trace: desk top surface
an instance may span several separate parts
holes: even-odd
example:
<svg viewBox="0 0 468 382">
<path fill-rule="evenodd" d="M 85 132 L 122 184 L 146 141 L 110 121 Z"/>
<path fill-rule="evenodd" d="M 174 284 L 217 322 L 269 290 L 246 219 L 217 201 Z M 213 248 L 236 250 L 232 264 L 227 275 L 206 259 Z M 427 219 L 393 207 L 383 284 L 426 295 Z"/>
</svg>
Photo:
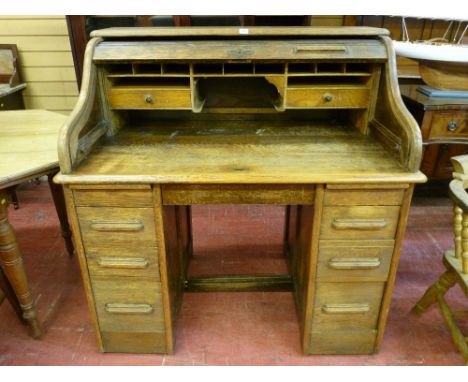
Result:
<svg viewBox="0 0 468 382">
<path fill-rule="evenodd" d="M 67 117 L 64 115 L 44 110 L 17 110 L 0 112 L 0 188 L 5 188 L 21 182 L 35 175 L 39 175 L 58 166 L 57 142 L 60 129 Z"/>
<path fill-rule="evenodd" d="M 426 178 L 420 173 L 407 173 L 398 163 L 375 139 L 363 135 L 354 129 L 339 123 L 292 121 L 227 121 L 222 123 L 214 121 L 159 121 L 142 123 L 122 129 L 116 136 L 95 147 L 88 157 L 69 175 L 58 175 L 56 180 L 62 183 L 157 183 L 226 184 L 268 184 L 366 182 L 423 182 Z"/>
</svg>

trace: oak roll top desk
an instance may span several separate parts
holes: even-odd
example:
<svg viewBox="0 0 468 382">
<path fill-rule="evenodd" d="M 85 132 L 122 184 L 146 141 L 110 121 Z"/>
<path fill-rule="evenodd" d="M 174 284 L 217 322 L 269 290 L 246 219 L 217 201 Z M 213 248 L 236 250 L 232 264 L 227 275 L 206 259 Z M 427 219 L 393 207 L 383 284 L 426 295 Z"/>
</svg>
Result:
<svg viewBox="0 0 468 382">
<path fill-rule="evenodd" d="M 82 86 L 78 103 L 62 129 L 58 147 L 61 172 L 54 180 L 63 184 L 87 296 L 101 352 L 173 353 L 176 316 L 188 284 L 186 272 L 192 252 L 190 206 L 198 204 L 267 204 L 287 206 L 284 247 L 289 269 L 289 278 L 295 298 L 304 354 L 357 354 L 377 352 L 383 335 L 414 184 L 427 180 L 419 170 L 422 145 L 419 127 L 403 105 L 398 89 L 394 53 L 387 30 L 361 27 L 321 28 L 256 28 L 112 28 L 93 32 L 86 51 Z M 257 286 L 269 284 L 264 276 Z"/>
</svg>

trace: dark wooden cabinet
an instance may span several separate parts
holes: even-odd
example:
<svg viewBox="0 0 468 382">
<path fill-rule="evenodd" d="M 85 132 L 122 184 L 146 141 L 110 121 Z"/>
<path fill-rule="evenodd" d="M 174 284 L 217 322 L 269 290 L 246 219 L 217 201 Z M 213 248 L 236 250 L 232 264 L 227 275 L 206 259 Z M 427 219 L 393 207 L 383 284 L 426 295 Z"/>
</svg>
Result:
<svg viewBox="0 0 468 382">
<path fill-rule="evenodd" d="M 431 180 L 448 180 L 452 178 L 452 166 L 449 158 L 457 155 L 468 154 L 468 99 L 453 99 L 431 98 L 428 97 L 418 91 L 418 85 L 414 86 L 403 85 L 401 88 L 402 97 L 407 107 L 417 121 L 421 128 L 422 137 L 424 146 L 424 154 L 421 166 L 421 171 Z"/>
</svg>

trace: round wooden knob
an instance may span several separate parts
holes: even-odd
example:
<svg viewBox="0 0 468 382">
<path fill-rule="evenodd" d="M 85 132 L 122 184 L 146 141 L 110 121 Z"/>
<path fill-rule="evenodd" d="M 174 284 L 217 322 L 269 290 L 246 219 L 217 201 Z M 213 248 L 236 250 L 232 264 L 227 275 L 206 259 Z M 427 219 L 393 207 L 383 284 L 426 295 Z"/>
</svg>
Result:
<svg viewBox="0 0 468 382">
<path fill-rule="evenodd" d="M 146 96 L 145 100 L 147 104 L 148 103 L 149 104 L 153 102 L 153 97 L 151 95 L 147 95 L 149 96 Z"/>
<path fill-rule="evenodd" d="M 323 98 L 325 102 L 329 102 L 333 100 L 333 96 L 330 94 L 325 94 L 323 97 Z"/>
<path fill-rule="evenodd" d="M 447 126 L 447 129 L 450 131 L 455 131 L 457 127 L 457 123 L 454 121 L 450 121 Z"/>
</svg>

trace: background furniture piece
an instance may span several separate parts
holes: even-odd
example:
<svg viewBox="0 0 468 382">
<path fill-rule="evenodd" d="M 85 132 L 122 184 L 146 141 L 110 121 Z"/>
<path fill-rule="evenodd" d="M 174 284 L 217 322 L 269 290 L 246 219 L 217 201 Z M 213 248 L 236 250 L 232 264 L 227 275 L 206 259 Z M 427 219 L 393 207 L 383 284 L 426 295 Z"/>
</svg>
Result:
<svg viewBox="0 0 468 382">
<path fill-rule="evenodd" d="M 7 210 L 8 202 L 8 188 L 31 179 L 47 175 L 61 225 L 68 252 L 73 254 L 73 245 L 71 241 L 71 234 L 66 214 L 62 191 L 60 186 L 54 184 L 51 180 L 58 170 L 57 147 L 58 133 L 66 118 L 64 115 L 41 110 L 19 110 L 0 112 L 0 257 L 0 264 L 11 288 L 14 292 L 22 310 L 25 321 L 29 324 L 33 337 L 41 337 L 41 331 L 24 269 L 20 251 L 18 247 L 13 229 L 9 223 Z M 8 285 L 4 290 L 8 293 Z"/>
<path fill-rule="evenodd" d="M 230 27 L 222 28 L 118 28 L 94 31 L 87 47 L 81 99 L 64 127 L 59 144 L 60 173 L 54 179 L 63 185 L 89 306 L 102 352 L 173 352 L 176 317 L 185 291 L 288 289 L 294 292 L 304 354 L 340 354 L 373 353 L 378 350 L 386 322 L 413 186 L 427 179 L 419 170 L 422 147 L 419 126 L 404 107 L 397 88 L 395 59 L 386 30 L 372 28 L 246 28 Z M 188 278 L 192 248 L 190 206 L 199 204 L 265 204 L 287 206 L 284 243 L 288 274 Z"/>
<path fill-rule="evenodd" d="M 402 85 L 400 88 L 402 97 L 408 109 L 421 127 L 424 149 L 423 159 L 421 165 L 421 171 L 431 180 L 448 180 L 452 178 L 453 169 L 450 160 L 451 157 L 468 153 L 468 99 L 458 98 L 430 98 L 418 91 L 419 85 Z"/>
<path fill-rule="evenodd" d="M 468 176 L 468 156 L 465 155 L 452 158 L 454 169 L 454 178 L 449 185 L 449 192 L 454 204 L 454 238 L 455 248 L 445 252 L 443 258 L 443 263 L 447 270 L 439 278 L 425 293 L 415 306 L 412 311 L 419 315 L 423 313 L 433 304 L 437 302 L 451 334 L 453 341 L 465 359 L 465 364 L 468 365 L 468 339 L 461 331 L 455 319 L 458 317 L 468 317 L 468 311 L 452 311 L 444 297 L 450 288 L 458 284 L 463 292 L 468 298 L 468 195 L 466 191 Z"/>
<path fill-rule="evenodd" d="M 19 61 L 17 48 L 15 44 L 0 44 L 0 111 L 9 110 L 24 109 L 24 104 L 22 96 L 22 92 L 26 87 L 26 83 L 23 83 L 21 78 Z"/>
<path fill-rule="evenodd" d="M 24 103 L 22 95 L 23 90 L 26 88 L 26 83 L 23 83 L 21 78 L 19 57 L 17 48 L 15 44 L 0 44 L 0 111 L 24 109 Z M 11 187 L 10 190 L 11 199 L 15 209 L 19 208 L 19 204 L 15 189 L 17 187 Z"/>
</svg>

